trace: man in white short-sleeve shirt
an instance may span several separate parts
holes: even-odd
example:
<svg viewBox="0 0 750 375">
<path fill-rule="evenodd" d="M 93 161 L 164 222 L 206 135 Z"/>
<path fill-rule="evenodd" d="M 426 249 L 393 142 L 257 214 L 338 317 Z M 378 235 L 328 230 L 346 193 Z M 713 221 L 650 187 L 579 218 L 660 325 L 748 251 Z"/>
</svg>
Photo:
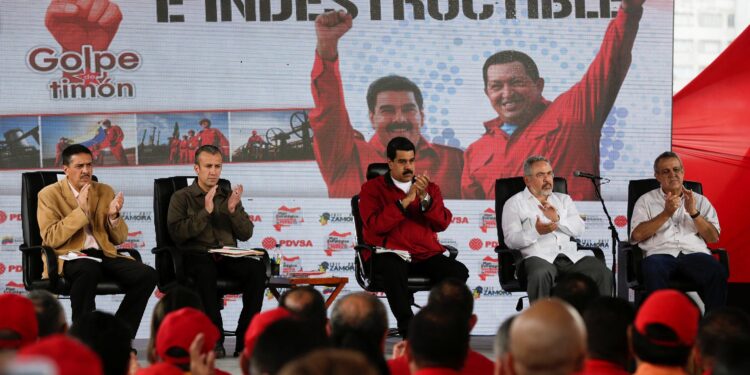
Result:
<svg viewBox="0 0 750 375">
<path fill-rule="evenodd" d="M 648 293 L 660 289 L 668 288 L 669 279 L 675 272 L 679 272 L 700 286 L 698 293 L 703 301 L 707 312 L 726 303 L 727 285 L 727 274 L 725 269 L 711 254 L 706 244 L 719 241 L 720 227 L 716 211 L 706 197 L 687 189 L 683 185 L 685 171 L 679 156 L 672 152 L 664 152 L 654 161 L 654 175 L 661 186 L 641 196 L 635 204 L 631 220 L 630 240 L 644 250 L 646 255 L 642 264 L 645 287 Z"/>
</svg>

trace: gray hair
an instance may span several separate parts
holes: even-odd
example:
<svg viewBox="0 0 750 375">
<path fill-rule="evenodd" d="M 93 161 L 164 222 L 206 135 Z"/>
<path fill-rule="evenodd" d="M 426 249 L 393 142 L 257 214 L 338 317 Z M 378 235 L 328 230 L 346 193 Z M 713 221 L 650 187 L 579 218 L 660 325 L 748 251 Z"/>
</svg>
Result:
<svg viewBox="0 0 750 375">
<path fill-rule="evenodd" d="M 494 344 L 494 348 L 496 359 L 500 359 L 504 355 L 509 352 L 510 348 L 510 331 L 511 325 L 513 321 L 518 315 L 512 315 L 505 320 L 499 327 L 496 334 Z"/>
<path fill-rule="evenodd" d="M 533 155 L 528 157 L 525 161 L 523 167 L 525 177 L 526 176 L 531 176 L 532 172 L 532 167 L 534 163 L 542 161 L 546 162 L 549 164 L 551 164 L 549 160 L 546 157 L 538 155 Z"/>
<path fill-rule="evenodd" d="M 666 151 L 662 153 L 655 159 L 653 167 L 654 171 L 654 172 L 658 174 L 658 165 L 660 161 L 665 159 L 672 158 L 676 158 L 680 163 L 681 168 L 683 165 L 681 158 L 675 153 L 671 151 Z"/>
</svg>

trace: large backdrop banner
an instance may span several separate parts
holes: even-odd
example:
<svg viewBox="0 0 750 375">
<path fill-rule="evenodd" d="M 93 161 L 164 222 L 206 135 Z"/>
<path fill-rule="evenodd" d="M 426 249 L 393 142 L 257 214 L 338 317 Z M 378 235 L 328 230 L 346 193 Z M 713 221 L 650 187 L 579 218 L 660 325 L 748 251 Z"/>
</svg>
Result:
<svg viewBox="0 0 750 375">
<path fill-rule="evenodd" d="M 652 159 L 671 145 L 672 0 L 648 0 L 641 9 L 622 10 L 619 0 L 288 0 L 24 1 L 0 1 L 0 196 L 0 279 L 7 292 L 20 286 L 20 174 L 23 170 L 60 168 L 60 151 L 71 143 L 83 143 L 94 151 L 97 177 L 126 194 L 125 215 L 132 232 L 127 245 L 142 250 L 145 262 L 154 263 L 149 251 L 154 245 L 152 204 L 153 178 L 192 174 L 193 151 L 202 144 L 217 144 L 227 156 L 223 176 L 246 187 L 244 204 L 256 225 L 255 235 L 246 245 L 274 249 L 280 244 L 289 269 L 318 270 L 351 278 L 347 290 L 358 290 L 353 275 L 354 228 L 348 201 L 359 189 L 368 163 L 385 161 L 384 144 L 394 136 L 405 135 L 417 144 L 417 173 L 427 172 L 440 186 L 455 219 L 440 241 L 460 248 L 459 259 L 468 265 L 480 315 L 476 333 L 492 334 L 502 318 L 511 313 L 517 297 L 501 290 L 497 278 L 497 223 L 494 213 L 494 179 L 521 175 L 523 159 L 532 154 L 549 156 L 557 175 L 567 178 L 569 190 L 588 222 L 584 242 L 610 247 L 609 232 L 591 181 L 573 176 L 576 170 L 608 178 L 601 189 L 624 239 L 627 180 L 652 176 Z M 405 77 L 419 89 L 410 96 L 417 107 L 386 108 L 367 98 L 369 84 L 390 74 Z M 316 16 L 332 9 L 352 15 L 352 24 L 334 31 L 315 22 Z M 315 53 L 319 35 L 327 40 L 338 39 L 337 58 Z M 508 55 L 525 57 L 511 73 L 488 61 L 502 62 Z M 226 314 L 238 314 L 239 300 L 228 298 Z M 105 308 L 119 297 L 108 297 L 100 303 Z"/>
</svg>

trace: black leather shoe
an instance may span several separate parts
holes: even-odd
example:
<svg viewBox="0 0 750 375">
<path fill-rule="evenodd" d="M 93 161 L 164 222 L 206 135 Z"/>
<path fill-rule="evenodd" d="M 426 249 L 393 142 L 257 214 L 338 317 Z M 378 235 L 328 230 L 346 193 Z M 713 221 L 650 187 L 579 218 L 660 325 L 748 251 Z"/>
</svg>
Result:
<svg viewBox="0 0 750 375">
<path fill-rule="evenodd" d="M 226 352 L 222 344 L 221 343 L 217 343 L 214 349 L 215 354 L 215 358 L 218 359 L 225 358 L 226 356 Z"/>
</svg>

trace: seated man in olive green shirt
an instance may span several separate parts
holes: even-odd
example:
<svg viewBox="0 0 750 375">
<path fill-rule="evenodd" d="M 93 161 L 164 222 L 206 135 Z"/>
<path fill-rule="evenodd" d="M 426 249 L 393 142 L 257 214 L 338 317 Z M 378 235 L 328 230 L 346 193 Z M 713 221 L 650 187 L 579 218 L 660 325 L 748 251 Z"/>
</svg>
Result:
<svg viewBox="0 0 750 375">
<path fill-rule="evenodd" d="M 207 253 L 207 249 L 238 245 L 236 240 L 245 241 L 252 237 L 253 225 L 241 204 L 242 185 L 238 185 L 232 190 L 222 189 L 218 184 L 221 174 L 223 155 L 217 147 L 205 144 L 196 150 L 194 167 L 197 177 L 193 184 L 174 193 L 171 198 L 168 213 L 168 225 L 171 237 L 180 248 L 186 250 L 183 256 L 186 275 L 193 279 L 195 290 L 200 296 L 206 312 L 220 331 L 224 332 L 217 292 L 217 277 L 219 273 L 235 278 L 243 284 L 243 307 L 239 317 L 236 333 L 237 343 L 235 354 L 242 352 L 245 332 L 253 316 L 261 309 L 265 285 L 265 268 L 262 262 L 249 258 L 229 258 Z M 216 348 L 217 357 L 225 356 L 223 334 Z"/>
</svg>

